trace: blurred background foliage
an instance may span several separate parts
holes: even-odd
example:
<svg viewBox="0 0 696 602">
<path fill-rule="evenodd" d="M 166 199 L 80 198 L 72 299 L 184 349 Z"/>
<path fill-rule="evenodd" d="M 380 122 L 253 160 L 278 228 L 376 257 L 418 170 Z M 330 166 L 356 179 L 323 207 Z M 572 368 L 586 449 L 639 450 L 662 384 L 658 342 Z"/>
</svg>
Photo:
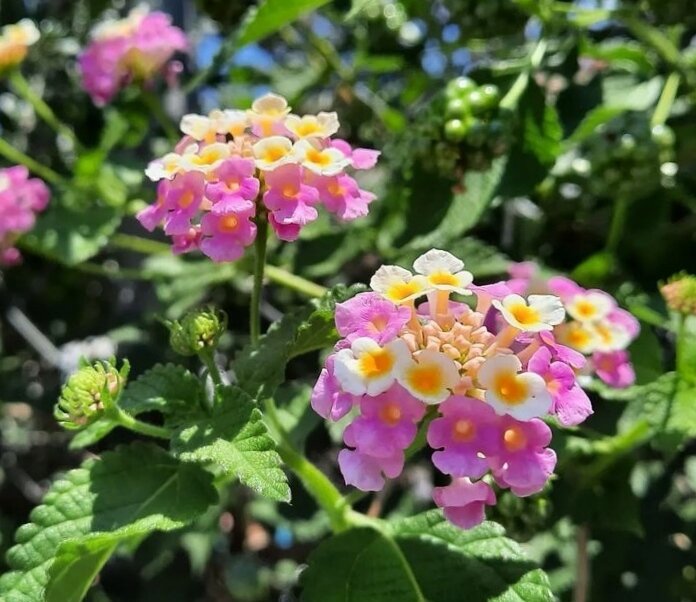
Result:
<svg viewBox="0 0 696 602">
<path fill-rule="evenodd" d="M 105 12 L 122 14 L 132 5 L 122 0 L 1 0 L 0 24 L 32 17 L 43 33 L 22 69 L 30 86 L 72 131 L 53 131 L 28 99 L 16 77 L 0 81 L 0 134 L 13 147 L 48 167 L 54 201 L 33 232 L 21 241 L 25 263 L 0 274 L 0 549 L 4 551 L 57 470 L 77 465 L 86 452 L 68 449 L 69 439 L 54 423 L 50 412 L 61 383 L 82 357 L 128 356 L 137 373 L 173 357 L 160 318 L 175 318 L 200 301 L 212 301 L 229 312 L 231 328 L 222 346 L 228 354 L 246 344 L 250 280 L 248 264 L 216 265 L 197 257 L 174 258 L 160 239 L 145 236 L 132 215 L 154 197 L 154 187 L 142 177 L 146 162 L 168 150 L 167 131 L 184 112 L 247 106 L 256 95 L 269 89 L 287 96 L 297 111 L 336 110 L 346 139 L 384 152 L 366 187 L 379 195 L 368 217 L 342 229 L 323 217 L 305 229 L 299 243 L 273 247 L 270 262 L 322 285 L 365 281 L 381 261 L 406 262 L 433 245 L 462 257 L 480 282 L 505 273 L 510 261 L 536 260 L 547 270 L 569 273 L 584 285 L 606 287 L 642 320 L 643 332 L 632 348 L 639 386 L 617 393 L 597 388 L 594 414 L 582 435 L 569 431 L 554 434 L 560 458 L 558 477 L 544 494 L 525 500 L 504 497 L 491 518 L 502 523 L 549 572 L 555 593 L 563 600 L 696 600 L 696 471 L 696 397 L 692 389 L 674 393 L 674 333 L 656 286 L 678 270 L 696 271 L 696 15 L 689 0 L 540 1 L 524 0 L 267 0 L 257 3 L 234 0 L 163 1 L 160 5 L 194 40 L 183 74 L 166 89 L 128 90 L 104 110 L 94 107 L 79 85 L 74 60 L 92 25 Z M 292 507 L 255 499 L 244 488 L 234 488 L 220 508 L 181 533 L 157 535 L 110 561 L 88 596 L 91 601 L 295 600 L 298 569 L 328 526 L 298 487 Z M 306 407 L 320 361 L 316 354 L 292 362 L 279 405 L 296 438 L 327 473 L 333 476 L 338 430 L 328 431 Z M 417 458 L 399 481 L 363 506 L 368 512 L 400 517 L 427 507 L 433 476 Z M 264 318 L 270 323 L 303 298 L 271 282 L 264 300 Z M 108 447 L 128 437 L 116 431 L 98 445 Z"/>
</svg>

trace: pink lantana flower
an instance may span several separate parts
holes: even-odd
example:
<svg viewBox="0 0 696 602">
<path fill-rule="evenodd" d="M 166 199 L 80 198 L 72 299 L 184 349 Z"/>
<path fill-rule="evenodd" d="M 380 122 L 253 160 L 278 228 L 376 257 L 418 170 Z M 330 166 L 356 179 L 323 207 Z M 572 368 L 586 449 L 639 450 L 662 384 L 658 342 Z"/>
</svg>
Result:
<svg viewBox="0 0 696 602">
<path fill-rule="evenodd" d="M 164 221 L 164 232 L 169 235 L 182 235 L 187 233 L 191 227 L 191 220 L 198 210 L 204 198 L 205 188 L 205 180 L 203 174 L 196 172 L 188 172 L 177 175 L 167 188 L 165 202 L 168 211 Z"/>
<path fill-rule="evenodd" d="M 370 203 L 376 199 L 375 195 L 361 189 L 353 178 L 347 175 L 336 175 L 332 176 L 313 176 L 310 181 L 318 190 L 325 208 L 343 221 L 352 221 L 368 214 Z"/>
<path fill-rule="evenodd" d="M 314 187 L 304 184 L 302 180 L 302 167 L 288 164 L 280 167 L 265 174 L 265 181 L 268 188 L 263 197 L 264 204 L 271 212 L 276 223 L 283 225 L 293 224 L 303 226 L 318 218 L 318 213 L 314 205 L 318 203 L 319 197 L 318 191 Z"/>
<path fill-rule="evenodd" d="M 354 449 L 342 449 L 338 456 L 339 467 L 346 483 L 363 491 L 379 491 L 384 487 L 385 477 L 392 479 L 397 477 L 402 473 L 404 462 L 404 454 L 401 452 L 387 458 L 371 456 Z"/>
<path fill-rule="evenodd" d="M 442 508 L 446 519 L 463 529 L 470 529 L 485 521 L 485 505 L 495 505 L 496 501 L 495 493 L 489 485 L 483 481 L 473 482 L 467 478 L 455 479 L 449 486 L 433 488 L 433 499 L 438 506 Z"/>
<path fill-rule="evenodd" d="M 126 18 L 118 20 L 107 20 L 97 25 L 91 33 L 91 41 L 78 58 L 78 65 L 82 80 L 82 84 L 96 105 L 104 105 L 111 101 L 118 91 L 133 80 L 148 81 L 159 72 L 165 72 L 167 63 L 177 51 L 184 51 L 187 47 L 187 40 L 183 31 L 172 25 L 170 16 L 158 11 L 149 13 L 147 8 L 139 7 L 132 10 Z"/>
<path fill-rule="evenodd" d="M 362 170 L 372 169 L 376 164 L 381 152 L 376 150 L 361 148 L 352 148 L 350 144 L 344 140 L 340 139 L 335 139 L 331 141 L 331 146 L 341 151 L 351 162 L 351 164 L 355 169 Z"/>
<path fill-rule="evenodd" d="M 434 420 L 428 428 L 427 440 L 430 447 L 439 451 L 434 452 L 432 458 L 434 464 L 441 472 L 456 477 L 481 478 L 488 470 L 488 462 L 486 457 L 496 453 L 498 445 L 498 417 L 489 405 L 479 400 L 460 396 L 452 396 L 438 407 L 441 417 Z"/>
<path fill-rule="evenodd" d="M 556 460 L 556 453 L 547 447 L 551 440 L 551 430 L 543 421 L 536 419 L 522 422 L 506 415 L 499 421 L 499 436 L 500 450 L 496 456 L 489 459 L 491 469 L 496 482 L 502 487 L 509 487 L 516 496 L 524 497 L 540 491 L 544 486 L 555 468 Z"/>
<path fill-rule="evenodd" d="M 359 294 L 345 302 L 336 305 L 335 316 L 336 326 L 338 333 L 349 341 L 361 337 L 371 338 L 381 344 L 387 343 L 395 338 L 403 326 L 407 323 L 411 316 L 410 310 L 403 306 L 398 306 L 373 291 Z"/>
<path fill-rule="evenodd" d="M 398 384 L 394 384 L 389 390 L 375 397 L 363 396 L 360 405 L 361 414 L 344 431 L 344 440 L 361 453 L 380 458 L 391 458 L 402 452 L 412 443 L 417 431 L 416 423 L 420 421 L 425 412 L 425 405 L 415 398 Z"/>
<path fill-rule="evenodd" d="M 344 392 L 341 388 L 334 374 L 334 366 L 335 356 L 331 355 L 327 359 L 324 367 L 321 372 L 312 392 L 311 399 L 311 405 L 315 412 L 324 418 L 333 421 L 339 420 L 349 412 L 360 401 L 361 397 Z"/>
<path fill-rule="evenodd" d="M 552 352 L 546 347 L 542 347 L 530 358 L 527 369 L 540 375 L 546 381 L 547 389 L 552 396 L 553 402 L 551 413 L 555 414 L 563 426 L 573 426 L 581 423 L 593 412 L 590 400 L 583 390 L 577 385 L 574 371 L 569 365 L 560 361 L 552 361 Z"/>
<path fill-rule="evenodd" d="M 202 216 L 201 227 L 203 237 L 200 243 L 200 248 L 202 252 L 215 261 L 233 261 L 239 259 L 243 254 L 246 247 L 252 244 L 256 236 L 257 227 L 251 220 L 255 212 L 255 206 L 247 201 L 234 199 L 230 199 L 216 203 L 208 214 Z"/>
<path fill-rule="evenodd" d="M 592 356 L 592 364 L 597 375 L 602 381 L 611 386 L 618 388 L 624 388 L 634 384 L 636 376 L 628 355 L 627 351 L 616 351 L 607 353 L 599 352 L 595 352 Z"/>
<path fill-rule="evenodd" d="M 255 176 L 255 166 L 253 160 L 239 157 L 232 157 L 223 162 L 214 172 L 217 182 L 208 185 L 206 192 L 207 196 L 213 203 L 232 196 L 252 201 L 257 197 L 260 187 L 260 182 Z"/>
</svg>

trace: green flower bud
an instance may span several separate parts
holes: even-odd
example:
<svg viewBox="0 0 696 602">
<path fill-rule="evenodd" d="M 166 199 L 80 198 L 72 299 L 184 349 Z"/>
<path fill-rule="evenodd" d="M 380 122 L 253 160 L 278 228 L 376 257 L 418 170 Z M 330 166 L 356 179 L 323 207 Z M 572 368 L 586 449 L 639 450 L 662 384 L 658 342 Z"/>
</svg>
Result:
<svg viewBox="0 0 696 602">
<path fill-rule="evenodd" d="M 130 365 L 125 361 L 120 371 L 116 368 L 114 360 L 108 361 L 98 361 L 91 365 L 86 363 L 76 372 L 72 374 L 64 386 L 54 410 L 54 417 L 64 428 L 72 430 L 83 428 L 96 421 L 109 408 L 114 406 L 125 384 Z"/>
<path fill-rule="evenodd" d="M 672 277 L 668 283 L 664 284 L 660 287 L 660 291 L 670 309 L 683 314 L 696 315 L 696 276 L 684 273 L 682 273 Z"/>
<path fill-rule="evenodd" d="M 227 328 L 227 315 L 222 311 L 211 307 L 194 309 L 189 312 L 180 320 L 167 323 L 170 333 L 170 344 L 174 351 L 182 355 L 192 355 L 197 354 L 207 349 L 214 349 L 218 344 L 220 338 Z"/>
</svg>

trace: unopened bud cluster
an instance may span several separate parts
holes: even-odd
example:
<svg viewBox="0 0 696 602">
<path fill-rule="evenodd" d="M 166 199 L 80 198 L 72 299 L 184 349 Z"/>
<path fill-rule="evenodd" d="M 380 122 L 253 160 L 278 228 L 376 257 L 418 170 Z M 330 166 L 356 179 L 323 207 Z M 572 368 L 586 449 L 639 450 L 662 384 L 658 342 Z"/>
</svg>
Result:
<svg viewBox="0 0 696 602">
<path fill-rule="evenodd" d="M 227 316 L 224 311 L 209 307 L 196 309 L 189 312 L 180 320 L 166 323 L 170 331 L 170 345 L 175 352 L 185 356 L 194 355 L 208 349 L 214 349 L 217 345 L 220 338 L 227 328 Z"/>
<path fill-rule="evenodd" d="M 696 276 L 684 273 L 682 273 L 672 277 L 669 282 L 661 286 L 660 290 L 669 308 L 680 313 L 690 315 L 696 315 Z"/>
</svg>

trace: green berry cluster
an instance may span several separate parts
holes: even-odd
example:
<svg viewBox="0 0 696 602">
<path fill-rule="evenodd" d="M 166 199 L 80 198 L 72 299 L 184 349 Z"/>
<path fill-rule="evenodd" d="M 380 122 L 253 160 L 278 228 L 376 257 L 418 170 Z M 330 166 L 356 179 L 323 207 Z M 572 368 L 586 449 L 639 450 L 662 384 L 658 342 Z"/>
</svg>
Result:
<svg viewBox="0 0 696 602">
<path fill-rule="evenodd" d="M 92 364 L 85 363 L 78 371 L 72 374 L 64 386 L 54 410 L 54 416 L 61 426 L 71 430 L 82 429 L 100 418 L 104 412 L 115 405 L 125 384 L 129 369 L 129 363 L 125 362 L 119 371 L 113 361 L 99 361 Z"/>
<path fill-rule="evenodd" d="M 207 349 L 214 349 L 217 345 L 220 338 L 227 328 L 227 315 L 223 311 L 210 307 L 191 310 L 180 320 L 165 323 L 170 331 L 170 345 L 175 352 L 185 356 L 195 355 Z"/>
<path fill-rule="evenodd" d="M 469 169 L 480 170 L 486 169 L 493 159 L 507 153 L 512 140 L 512 113 L 500 106 L 500 92 L 497 86 L 489 84 L 479 86 L 468 77 L 460 77 L 448 82 L 445 91 L 446 102 L 445 109 L 444 136 L 447 142 L 457 145 L 459 153 Z"/>
<path fill-rule="evenodd" d="M 612 198 L 621 197 L 629 199 L 644 197 L 660 188 L 673 186 L 677 168 L 673 161 L 675 136 L 670 127 L 662 125 L 651 127 L 647 115 L 637 112 L 628 112 L 611 121 L 601 125 L 572 151 L 560 158 L 553 171 L 554 180 L 553 187 L 563 198 L 576 198 L 584 196 L 595 198 Z"/>
</svg>

